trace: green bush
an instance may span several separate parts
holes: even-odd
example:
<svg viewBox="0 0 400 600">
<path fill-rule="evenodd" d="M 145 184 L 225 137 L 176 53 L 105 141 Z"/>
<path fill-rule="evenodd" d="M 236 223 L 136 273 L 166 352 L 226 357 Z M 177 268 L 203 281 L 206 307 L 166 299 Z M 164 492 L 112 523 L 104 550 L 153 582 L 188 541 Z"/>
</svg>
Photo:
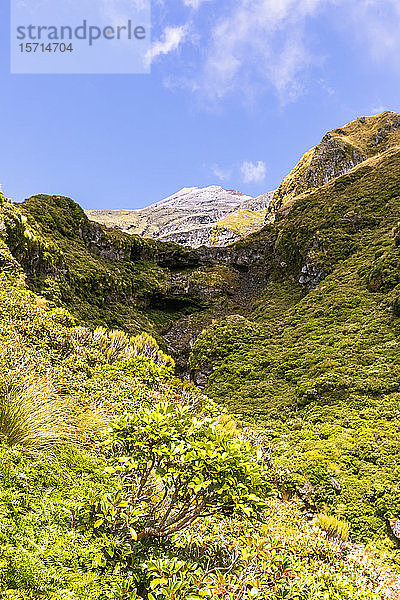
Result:
<svg viewBox="0 0 400 600">
<path fill-rule="evenodd" d="M 188 408 L 164 403 L 151 408 L 143 408 L 134 413 L 124 413 L 112 425 L 111 437 L 107 443 L 114 458 L 110 471 L 121 478 L 121 490 L 113 497 L 101 497 L 93 501 L 85 518 L 94 528 L 115 533 L 130 541 L 167 537 L 189 526 L 198 519 L 210 514 L 238 512 L 249 517 L 259 517 L 265 505 L 265 498 L 270 489 L 265 471 L 250 446 L 223 431 L 210 419 L 201 419 Z"/>
<path fill-rule="evenodd" d="M 162 383 L 166 383 L 173 375 L 173 368 L 163 365 L 159 366 L 151 359 L 143 355 L 133 356 L 115 365 L 104 366 L 103 370 L 110 372 L 125 374 L 132 376 L 151 388 L 158 388 Z"/>
<path fill-rule="evenodd" d="M 59 308 L 52 309 L 49 313 L 52 318 L 56 321 L 67 327 L 76 327 L 76 322 L 74 318 L 69 311 L 64 308 L 58 307 Z"/>
</svg>

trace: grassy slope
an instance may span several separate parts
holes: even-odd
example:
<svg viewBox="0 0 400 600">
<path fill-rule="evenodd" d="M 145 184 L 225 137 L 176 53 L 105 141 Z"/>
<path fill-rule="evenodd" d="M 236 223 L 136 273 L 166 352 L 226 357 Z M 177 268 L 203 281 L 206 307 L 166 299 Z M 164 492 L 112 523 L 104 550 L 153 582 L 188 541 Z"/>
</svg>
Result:
<svg viewBox="0 0 400 600">
<path fill-rule="evenodd" d="M 324 138 L 320 144 L 306 152 L 295 167 L 283 181 L 275 193 L 271 208 L 279 207 L 306 191 L 319 186 L 349 169 L 347 162 L 352 161 L 355 165 L 361 160 L 373 157 L 400 143 L 399 114 L 387 111 L 379 115 L 358 119 L 330 132 Z M 332 160 L 332 152 L 335 152 L 335 160 Z"/>
<path fill-rule="evenodd" d="M 102 549 L 115 543 L 104 535 L 97 535 L 90 529 L 81 527 L 79 511 L 96 492 L 113 491 L 115 483 L 104 470 L 104 456 L 92 444 L 63 450 L 56 460 L 43 455 L 29 457 L 19 448 L 0 444 L 0 597 L 9 600 L 45 599 L 54 600 L 123 600 L 135 597 L 132 592 L 124 592 L 128 576 L 123 567 L 112 569 L 105 566 Z M 374 569 L 385 570 L 376 560 L 365 568 L 358 557 L 352 558 L 353 547 L 332 545 L 319 530 L 307 523 L 296 505 L 273 501 L 269 508 L 269 516 L 265 528 L 232 518 L 209 519 L 172 542 L 152 550 L 138 549 L 143 553 L 144 569 L 150 557 L 159 558 L 158 567 L 176 587 L 170 596 L 161 580 L 153 586 L 156 597 L 183 600 L 193 596 L 184 591 L 189 575 L 198 581 L 196 591 L 210 590 L 207 596 L 230 600 L 243 597 L 243 586 L 252 590 L 252 598 L 268 598 L 297 597 L 306 600 L 323 600 L 328 597 L 340 599 L 376 600 L 395 597 L 376 581 Z M 125 371 L 108 364 L 103 352 L 80 341 L 65 314 L 52 310 L 37 296 L 27 289 L 18 264 L 3 244 L 1 248 L 0 301 L 0 393 L 2 399 L 6 382 L 12 380 L 13 386 L 28 379 L 52 378 L 60 396 L 67 398 L 77 417 L 100 409 L 111 415 L 119 410 L 166 399 L 178 402 L 182 400 L 182 389 L 189 390 L 170 375 L 165 379 L 155 368 Z M 210 572 L 218 572 L 218 578 L 210 589 Z M 200 569 L 207 566 L 207 575 Z"/>
<path fill-rule="evenodd" d="M 241 209 L 226 216 L 216 223 L 212 229 L 210 239 L 211 245 L 218 244 L 219 239 L 224 236 L 224 232 L 228 234 L 233 234 L 236 240 L 246 236 L 262 228 L 267 213 L 266 209 L 261 210 Z"/>
<path fill-rule="evenodd" d="M 274 444 L 276 462 L 282 467 L 282 486 L 293 490 L 300 485 L 310 481 L 315 488 L 313 503 L 325 504 L 352 523 L 352 535 L 359 539 L 386 536 L 389 520 L 400 517 L 400 489 L 398 485 L 400 456 L 398 433 L 400 425 L 400 359 L 398 301 L 400 290 L 400 255 L 396 230 L 400 208 L 400 152 L 394 149 L 367 162 L 329 184 L 294 201 L 287 217 L 266 228 L 258 237 L 275 239 L 275 274 L 250 320 L 234 317 L 216 323 L 198 338 L 192 354 L 193 369 L 212 366 L 208 392 L 241 418 L 265 430 Z M 303 264 L 312 265 L 327 277 L 303 299 L 298 282 Z M 335 492 L 331 483 L 333 477 L 340 482 L 341 493 Z"/>
<path fill-rule="evenodd" d="M 399 237 L 400 155 L 394 148 L 320 189 L 293 200 L 289 215 L 240 243 L 238 248 L 266 242 L 274 273 L 250 320 L 236 315 L 215 323 L 201 335 L 193 351 L 192 367 L 212 366 L 209 392 L 243 420 L 262 428 L 273 444 L 273 475 L 282 489 L 289 492 L 309 482 L 313 491 L 307 502 L 349 520 L 354 540 L 387 539 L 389 521 L 400 516 L 399 465 L 400 390 L 399 353 Z M 3 201 L 0 247 L 0 373 L 2 385 L 10 378 L 17 383 L 27 377 L 51 377 L 60 394 L 68 397 L 75 412 L 83 417 L 101 409 L 112 412 L 165 398 L 179 398 L 182 384 L 173 379 L 161 380 L 152 369 L 127 373 L 111 368 L 103 354 L 76 342 L 68 315 L 52 309 L 60 303 L 73 309 L 77 318 L 92 324 L 126 325 L 131 332 L 150 327 L 147 303 L 154 290 L 162 296 L 173 265 L 187 268 L 187 252 L 173 245 L 161 260 L 159 255 L 166 247 L 91 228 L 78 206 L 65 198 L 37 197 L 18 208 Z M 76 527 L 75 514 L 93 490 L 113 485 L 104 474 L 101 454 L 78 450 L 64 453 L 56 466 L 44 458 L 33 460 L 3 445 L 0 496 L 2 551 L 0 558 L 0 598 L 125 598 L 117 589 L 122 576 L 104 570 L 97 561 L 104 541 Z M 291 597 L 306 600 L 328 598 L 379 598 L 374 573 L 355 564 L 348 558 L 349 547 L 336 553 L 290 504 L 269 507 L 279 518 L 267 532 L 230 519 L 203 524 L 185 540 L 193 551 L 199 541 L 203 557 L 229 556 L 239 547 L 242 557 L 239 567 L 246 570 L 250 560 L 254 575 L 268 590 L 266 598 Z M 305 264 L 325 279 L 306 296 L 298 282 Z M 55 302 L 53 306 L 29 291 L 19 275 L 19 261 L 27 272 L 30 286 Z M 233 599 L 239 575 L 231 573 L 219 598 Z M 168 561 L 177 556 L 189 557 L 177 545 L 162 555 Z M 192 279 L 207 278 L 210 273 L 199 270 Z"/>
<path fill-rule="evenodd" d="M 71 312 L 78 322 L 94 327 L 101 322 L 111 328 L 121 328 L 133 335 L 144 329 L 155 333 L 157 329 L 182 316 L 207 307 L 207 299 L 201 297 L 201 280 L 204 276 L 204 268 L 196 268 L 196 260 L 192 258 L 190 251 L 174 243 L 161 243 L 105 228 L 88 220 L 83 210 L 70 199 L 64 197 L 34 196 L 19 205 L 4 202 L 0 207 L 0 223 L 3 222 L 3 239 L 25 271 L 29 287 L 55 305 L 64 306 Z M 226 283 L 219 268 L 207 267 L 207 285 L 217 290 L 209 292 L 209 296 L 224 294 Z M 185 285 L 172 284 L 173 275 L 179 273 L 190 287 L 190 292 L 185 291 Z"/>
<path fill-rule="evenodd" d="M 111 228 L 118 228 L 124 231 L 130 230 L 131 231 L 138 235 L 150 237 L 154 234 L 157 234 L 159 230 L 159 226 L 146 219 L 146 215 L 143 215 L 141 210 L 116 210 L 110 211 L 88 210 L 86 213 L 89 219 L 103 224 Z"/>
<path fill-rule="evenodd" d="M 116 233 L 112 241 L 112 250 L 122 258 L 118 261 L 101 256 L 101 246 L 107 247 L 107 237 L 100 231 L 92 231 L 82 209 L 68 199 L 42 196 L 30 198 L 18 207 L 8 204 L 4 205 L 3 210 L 7 233 L 6 242 L 23 266 L 32 289 L 41 293 L 49 300 L 69 307 L 78 319 L 93 325 L 102 320 L 112 327 L 124 327 L 129 331 L 136 332 L 145 326 L 151 328 L 141 310 L 143 298 L 150 289 L 161 289 L 165 281 L 164 271 L 153 265 L 148 267 L 141 262 L 135 265 L 129 262 L 129 245 Z M 96 252 L 96 246 L 90 247 L 90 241 L 93 237 L 97 239 L 100 251 Z"/>
</svg>

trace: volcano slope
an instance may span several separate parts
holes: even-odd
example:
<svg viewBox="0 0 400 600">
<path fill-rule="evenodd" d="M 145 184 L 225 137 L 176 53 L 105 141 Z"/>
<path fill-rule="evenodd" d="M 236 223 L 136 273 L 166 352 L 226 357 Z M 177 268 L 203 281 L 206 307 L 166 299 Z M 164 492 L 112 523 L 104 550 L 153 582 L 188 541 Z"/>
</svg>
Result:
<svg viewBox="0 0 400 600">
<path fill-rule="evenodd" d="M 365 160 L 345 174 L 318 188 L 293 196 L 275 206 L 274 222 L 235 246 L 235 250 L 265 246 L 271 268 L 265 289 L 256 302 L 250 315 L 231 315 L 212 324 L 197 338 L 190 360 L 193 378 L 207 382 L 207 393 L 221 402 L 242 421 L 260 429 L 269 437 L 282 491 L 288 494 L 299 493 L 310 507 L 324 507 L 351 522 L 352 536 L 360 540 L 386 536 L 400 515 L 399 471 L 400 467 L 400 240 L 399 221 L 400 199 L 400 147 L 390 144 L 385 151 Z"/>
</svg>

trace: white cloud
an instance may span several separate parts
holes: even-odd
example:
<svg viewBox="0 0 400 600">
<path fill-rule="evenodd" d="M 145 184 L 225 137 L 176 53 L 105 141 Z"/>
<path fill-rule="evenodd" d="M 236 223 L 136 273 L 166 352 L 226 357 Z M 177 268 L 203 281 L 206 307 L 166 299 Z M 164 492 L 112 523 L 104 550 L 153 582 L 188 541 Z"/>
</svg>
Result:
<svg viewBox="0 0 400 600">
<path fill-rule="evenodd" d="M 380 114 L 387 110 L 387 106 L 383 105 L 374 105 L 376 106 L 372 106 L 370 110 L 369 109 L 368 114 L 373 115 Z"/>
<path fill-rule="evenodd" d="M 232 174 L 232 169 L 225 169 L 221 167 L 218 165 L 214 165 L 212 168 L 213 175 L 222 181 L 227 181 L 225 180 L 231 179 L 230 178 Z"/>
<path fill-rule="evenodd" d="M 177 50 L 183 44 L 188 32 L 188 27 L 184 25 L 182 26 L 170 27 L 166 27 L 160 39 L 152 44 L 151 48 L 145 57 L 149 62 L 153 62 L 155 58 L 161 55 L 165 55 Z"/>
<path fill-rule="evenodd" d="M 244 161 L 240 168 L 244 183 L 262 183 L 265 179 L 267 170 L 266 165 L 263 161 L 259 161 L 256 163 L 249 161 Z"/>
<path fill-rule="evenodd" d="M 191 43 L 197 52 L 191 63 L 185 64 L 183 72 L 178 72 L 176 63 L 166 78 L 166 83 L 172 87 L 184 87 L 192 91 L 199 102 L 212 108 L 220 100 L 228 96 L 236 96 L 248 103 L 270 90 L 274 90 L 282 106 L 294 100 L 307 91 L 310 68 L 323 64 L 324 54 L 329 55 L 335 52 L 335 47 L 326 45 L 324 39 L 318 36 L 319 30 L 317 18 L 322 16 L 324 20 L 339 36 L 343 36 L 343 49 L 353 52 L 355 46 L 362 50 L 366 63 L 371 58 L 385 62 L 389 68 L 398 69 L 400 64 L 396 57 L 400 51 L 400 0 L 237 0 L 225 3 L 221 12 L 213 11 L 209 29 L 196 20 L 196 9 L 211 0 L 182 0 L 182 4 L 193 9 L 187 25 L 167 28 L 159 42 L 154 43 L 151 58 L 172 52 L 183 44 Z M 318 73 L 317 80 L 330 96 L 336 91 Z"/>
<path fill-rule="evenodd" d="M 306 43 L 305 26 L 308 18 L 314 16 L 320 6 L 334 0 L 240 0 L 232 11 L 217 21 L 211 33 L 210 44 L 201 77 L 193 86 L 205 91 L 211 99 L 219 99 L 232 92 L 250 95 L 261 87 L 272 86 L 280 97 L 283 103 L 298 96 L 302 89 L 299 83 L 300 74 L 313 60 Z"/>
</svg>

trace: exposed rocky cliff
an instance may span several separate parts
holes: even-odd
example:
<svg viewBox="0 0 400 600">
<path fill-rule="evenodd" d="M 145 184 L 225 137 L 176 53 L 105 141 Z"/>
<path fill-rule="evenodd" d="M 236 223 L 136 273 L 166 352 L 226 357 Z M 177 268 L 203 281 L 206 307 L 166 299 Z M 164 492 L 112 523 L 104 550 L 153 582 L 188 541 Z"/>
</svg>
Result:
<svg viewBox="0 0 400 600">
<path fill-rule="evenodd" d="M 279 209 L 289 205 L 294 198 L 307 191 L 323 186 L 335 178 L 344 174 L 369 158 L 375 156 L 400 143 L 400 114 L 387 111 L 379 115 L 368 117 L 362 117 L 342 127 L 327 133 L 319 144 L 306 152 L 291 172 L 283 181 L 274 194 L 265 222 L 271 222 Z"/>
</svg>

